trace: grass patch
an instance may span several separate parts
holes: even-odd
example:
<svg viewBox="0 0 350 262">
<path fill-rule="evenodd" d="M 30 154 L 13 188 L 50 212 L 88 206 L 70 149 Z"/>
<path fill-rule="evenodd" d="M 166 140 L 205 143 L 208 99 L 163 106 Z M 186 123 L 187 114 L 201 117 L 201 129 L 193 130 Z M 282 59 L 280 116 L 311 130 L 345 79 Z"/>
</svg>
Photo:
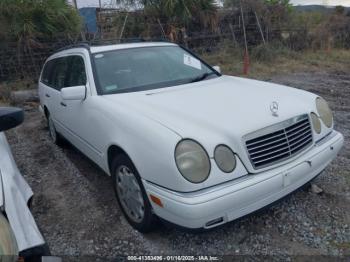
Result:
<svg viewBox="0 0 350 262">
<path fill-rule="evenodd" d="M 337 71 L 348 72 L 350 69 L 350 50 L 335 49 L 328 52 L 323 50 L 315 51 L 310 50 L 297 52 L 276 44 L 273 44 L 265 46 L 258 46 L 250 51 L 250 64 L 249 73 L 246 77 L 260 79 L 266 79 L 276 74 L 284 74 L 298 72 Z M 243 52 L 242 48 L 238 48 L 231 46 L 225 46 L 227 47 L 219 48 L 217 52 L 203 53 L 202 57 L 212 65 L 219 65 L 221 68 L 223 73 L 228 75 L 243 76 Z"/>
<path fill-rule="evenodd" d="M 25 90 L 36 89 L 38 84 L 31 79 L 21 79 L 19 80 L 4 82 L 0 83 L 0 102 L 7 104 L 10 102 L 11 97 L 11 93 L 12 91 Z"/>
</svg>

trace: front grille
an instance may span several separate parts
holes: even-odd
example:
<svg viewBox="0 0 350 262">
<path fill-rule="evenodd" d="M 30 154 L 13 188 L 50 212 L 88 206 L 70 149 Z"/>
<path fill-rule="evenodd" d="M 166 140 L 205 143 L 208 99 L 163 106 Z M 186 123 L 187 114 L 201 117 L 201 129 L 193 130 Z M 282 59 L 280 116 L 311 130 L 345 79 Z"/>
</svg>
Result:
<svg viewBox="0 0 350 262">
<path fill-rule="evenodd" d="M 255 132 L 245 137 L 246 145 L 250 160 L 255 169 L 257 169 L 272 165 L 292 157 L 298 154 L 312 144 L 312 130 L 308 115 L 304 115 L 297 117 Z"/>
</svg>

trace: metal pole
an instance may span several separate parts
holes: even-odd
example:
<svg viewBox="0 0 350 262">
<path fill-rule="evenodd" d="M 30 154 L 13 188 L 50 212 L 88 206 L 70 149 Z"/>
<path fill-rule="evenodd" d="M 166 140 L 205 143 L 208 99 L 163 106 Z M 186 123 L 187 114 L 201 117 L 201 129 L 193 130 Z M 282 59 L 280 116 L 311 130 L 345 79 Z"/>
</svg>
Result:
<svg viewBox="0 0 350 262">
<path fill-rule="evenodd" d="M 158 17 L 157 21 L 161 29 L 164 40 L 166 37 L 164 29 L 161 23 L 159 18 Z"/>
<path fill-rule="evenodd" d="M 77 8 L 78 10 L 77 0 L 73 0 L 73 4 L 76 10 Z"/>
<path fill-rule="evenodd" d="M 242 18 L 242 24 L 244 36 L 245 44 L 244 62 L 243 74 L 247 75 L 249 70 L 249 58 L 248 47 L 246 35 L 246 31 L 244 17 L 243 9 L 242 5 L 242 1 L 240 0 L 240 6 Z"/>
<path fill-rule="evenodd" d="M 128 13 L 127 13 L 125 18 L 121 32 L 119 38 L 119 40 L 121 40 L 125 27 L 127 21 L 128 15 Z"/>
<path fill-rule="evenodd" d="M 264 36 L 260 23 L 259 19 L 256 12 L 254 11 L 255 16 L 257 21 L 258 26 L 261 34 L 264 45 L 266 44 Z"/>
</svg>

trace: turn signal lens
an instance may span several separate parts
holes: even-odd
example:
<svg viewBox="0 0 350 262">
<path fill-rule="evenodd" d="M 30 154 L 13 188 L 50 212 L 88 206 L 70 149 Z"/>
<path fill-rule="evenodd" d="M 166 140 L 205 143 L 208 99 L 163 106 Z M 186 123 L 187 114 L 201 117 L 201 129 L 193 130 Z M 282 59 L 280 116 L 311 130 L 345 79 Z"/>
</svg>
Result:
<svg viewBox="0 0 350 262">
<path fill-rule="evenodd" d="M 163 207 L 162 201 L 160 200 L 161 199 L 151 194 L 150 197 L 152 201 L 153 202 L 158 205 L 158 206 Z"/>
</svg>

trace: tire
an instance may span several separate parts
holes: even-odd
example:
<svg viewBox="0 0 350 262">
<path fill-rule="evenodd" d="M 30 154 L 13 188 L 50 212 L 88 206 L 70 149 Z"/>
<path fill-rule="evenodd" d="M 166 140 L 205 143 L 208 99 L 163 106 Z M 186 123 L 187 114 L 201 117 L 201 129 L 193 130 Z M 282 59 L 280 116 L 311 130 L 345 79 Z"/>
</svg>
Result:
<svg viewBox="0 0 350 262">
<path fill-rule="evenodd" d="M 155 221 L 155 216 L 153 213 L 152 207 L 149 201 L 141 180 L 140 176 L 132 162 L 126 155 L 120 154 L 115 157 L 112 162 L 111 169 L 113 182 L 113 186 L 118 203 L 125 217 L 131 226 L 143 234 L 153 230 Z M 142 198 L 143 203 L 140 202 Z"/>
<path fill-rule="evenodd" d="M 47 116 L 47 124 L 49 132 L 49 136 L 50 136 L 52 142 L 57 145 L 60 146 L 62 143 L 62 139 L 60 135 L 56 130 L 55 125 L 51 117 L 50 113 L 48 113 Z"/>
</svg>

